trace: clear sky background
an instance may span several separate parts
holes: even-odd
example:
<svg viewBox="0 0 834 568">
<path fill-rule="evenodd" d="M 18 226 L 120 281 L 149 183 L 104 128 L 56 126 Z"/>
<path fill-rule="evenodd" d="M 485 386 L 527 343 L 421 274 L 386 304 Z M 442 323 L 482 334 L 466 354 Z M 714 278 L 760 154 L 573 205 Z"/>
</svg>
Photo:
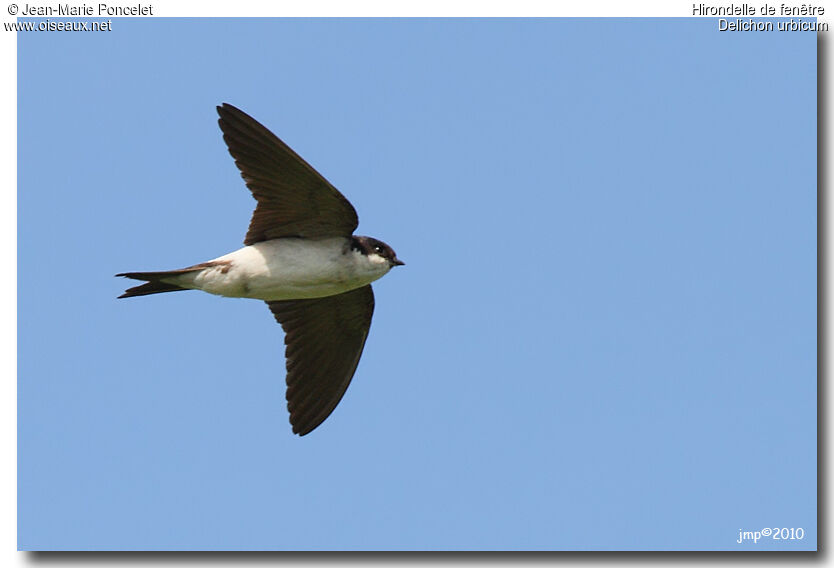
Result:
<svg viewBox="0 0 834 568">
<path fill-rule="evenodd" d="M 816 35 L 811 33 L 720 33 L 714 20 L 675 19 L 451 20 L 145 20 L 114 20 L 112 33 L 19 33 L 19 548 L 24 549 L 332 549 L 807 550 L 816 548 Z M 359 232 L 388 241 L 407 264 L 374 284 L 377 307 L 364 355 L 345 398 L 324 425 L 303 439 L 291 434 L 284 400 L 283 334 L 263 303 L 187 292 L 117 301 L 128 282 L 112 277 L 119 271 L 178 268 L 239 248 L 254 204 L 222 142 L 213 107 L 223 101 L 239 106 L 274 131 L 343 192 L 360 214 Z M 801 526 L 804 540 L 736 543 L 740 530 Z"/>
</svg>

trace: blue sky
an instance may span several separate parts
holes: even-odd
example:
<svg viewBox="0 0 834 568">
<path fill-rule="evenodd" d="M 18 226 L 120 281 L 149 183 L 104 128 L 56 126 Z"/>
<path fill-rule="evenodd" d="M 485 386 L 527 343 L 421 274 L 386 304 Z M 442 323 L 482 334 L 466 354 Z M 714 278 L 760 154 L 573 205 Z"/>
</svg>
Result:
<svg viewBox="0 0 834 568">
<path fill-rule="evenodd" d="M 18 35 L 19 325 L 19 545 L 20 549 L 511 550 L 808 550 L 816 548 L 816 41 L 812 33 L 719 33 L 714 19 L 358 20 L 115 19 L 110 33 L 23 33 Z M 274 131 L 343 192 L 360 214 L 359 232 L 388 241 L 407 264 L 375 284 L 376 311 L 363 358 L 347 394 L 329 420 L 307 437 L 292 436 L 284 404 L 283 334 L 263 303 L 188 292 L 117 301 L 126 283 L 111 276 L 121 271 L 178 268 L 239 248 L 254 204 L 221 140 L 214 107 L 223 101 L 239 106 Z M 801 526 L 804 540 L 737 542 L 738 532 Z"/>
</svg>

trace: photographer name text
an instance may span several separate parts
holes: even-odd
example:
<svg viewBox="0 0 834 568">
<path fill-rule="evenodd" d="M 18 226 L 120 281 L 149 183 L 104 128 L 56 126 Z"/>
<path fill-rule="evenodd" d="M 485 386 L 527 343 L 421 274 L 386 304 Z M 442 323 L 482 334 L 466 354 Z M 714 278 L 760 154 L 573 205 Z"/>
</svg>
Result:
<svg viewBox="0 0 834 568">
<path fill-rule="evenodd" d="M 114 16 L 153 16 L 153 6 L 140 4 L 132 5 L 113 5 L 102 3 L 91 5 L 85 4 L 75 5 L 67 3 L 55 5 L 35 5 L 25 4 L 17 15 L 21 17 L 54 16 L 74 16 L 91 17 Z"/>
</svg>

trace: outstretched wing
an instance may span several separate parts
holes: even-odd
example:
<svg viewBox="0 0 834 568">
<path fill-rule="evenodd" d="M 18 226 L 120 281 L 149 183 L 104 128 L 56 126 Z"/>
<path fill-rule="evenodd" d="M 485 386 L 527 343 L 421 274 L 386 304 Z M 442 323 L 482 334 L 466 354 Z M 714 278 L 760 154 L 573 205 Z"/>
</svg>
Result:
<svg viewBox="0 0 834 568">
<path fill-rule="evenodd" d="M 244 180 L 257 202 L 244 243 L 248 245 L 265 240 L 284 237 L 321 238 L 352 235 L 358 225 L 358 218 L 355 210 L 348 200 L 323 177 L 275 135 L 247 114 L 231 105 L 225 103 L 217 108 L 223 138 Z"/>
<path fill-rule="evenodd" d="M 293 432 L 302 435 L 309 433 L 328 417 L 342 398 L 354 374 L 361 356 L 370 326 L 374 308 L 374 298 L 371 286 L 367 285 L 348 292 L 323 298 L 266 302 L 271 311 L 284 330 L 286 347 L 287 389 L 286 395 Z"/>
</svg>

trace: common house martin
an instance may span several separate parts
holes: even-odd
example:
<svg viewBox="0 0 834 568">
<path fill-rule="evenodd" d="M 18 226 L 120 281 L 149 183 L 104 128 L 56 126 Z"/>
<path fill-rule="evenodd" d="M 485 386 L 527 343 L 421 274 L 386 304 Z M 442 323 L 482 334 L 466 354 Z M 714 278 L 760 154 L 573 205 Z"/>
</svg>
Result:
<svg viewBox="0 0 834 568">
<path fill-rule="evenodd" d="M 149 272 L 127 272 L 116 275 L 146 282 L 128 289 L 121 298 L 184 290 L 200 290 L 225 297 L 263 299 L 285 332 L 287 383 L 286 397 L 293 432 L 302 436 L 314 430 L 332 413 L 344 394 L 356 370 L 369 330 L 375 304 L 371 284 L 395 267 L 402 264 L 391 247 L 375 238 L 352 235 L 358 225 L 358 216 L 352 204 L 319 173 L 263 125 L 234 106 L 225 103 L 216 108 L 224 140 L 246 184 L 257 203 L 242 248 L 209 261 L 176 270 Z"/>
</svg>

